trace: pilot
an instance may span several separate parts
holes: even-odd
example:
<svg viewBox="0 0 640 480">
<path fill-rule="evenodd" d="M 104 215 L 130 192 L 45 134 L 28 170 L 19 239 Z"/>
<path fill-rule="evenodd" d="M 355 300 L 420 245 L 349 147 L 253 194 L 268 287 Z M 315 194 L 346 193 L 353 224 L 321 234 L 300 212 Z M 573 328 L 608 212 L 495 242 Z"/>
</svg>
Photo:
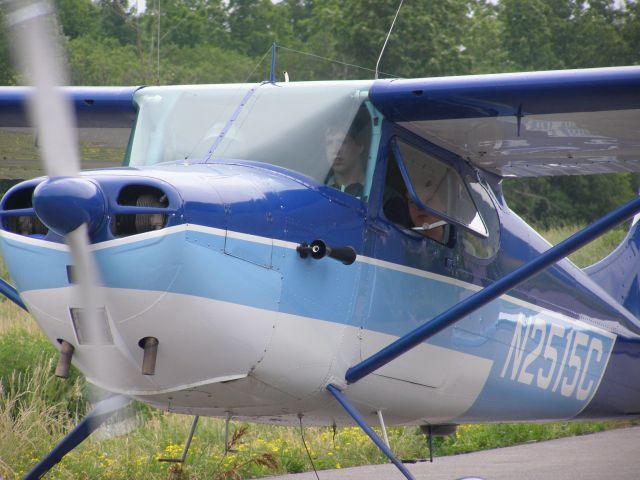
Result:
<svg viewBox="0 0 640 480">
<path fill-rule="evenodd" d="M 326 154 L 330 169 L 325 184 L 361 199 L 364 190 L 365 168 L 368 155 L 368 148 L 371 136 L 371 122 L 366 107 L 361 106 L 347 132 L 330 125 L 326 130 Z"/>
<path fill-rule="evenodd" d="M 327 131 L 326 136 L 326 141 L 327 157 L 331 165 L 331 170 L 326 183 L 332 187 L 359 198 L 363 195 L 364 173 L 364 168 L 362 159 L 364 147 L 357 142 L 350 131 L 346 134 L 330 127 Z"/>
</svg>

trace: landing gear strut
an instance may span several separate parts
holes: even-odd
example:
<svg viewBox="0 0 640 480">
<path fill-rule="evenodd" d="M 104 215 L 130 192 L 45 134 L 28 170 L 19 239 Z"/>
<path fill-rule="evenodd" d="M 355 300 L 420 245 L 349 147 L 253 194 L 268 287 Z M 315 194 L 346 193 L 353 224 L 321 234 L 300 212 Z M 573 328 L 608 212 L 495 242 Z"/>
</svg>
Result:
<svg viewBox="0 0 640 480">
<path fill-rule="evenodd" d="M 199 417 L 200 416 L 194 416 L 190 430 L 184 446 L 183 451 L 180 458 L 162 458 L 158 459 L 159 462 L 180 463 L 184 463 L 190 447 L 191 441 L 192 441 Z"/>
</svg>

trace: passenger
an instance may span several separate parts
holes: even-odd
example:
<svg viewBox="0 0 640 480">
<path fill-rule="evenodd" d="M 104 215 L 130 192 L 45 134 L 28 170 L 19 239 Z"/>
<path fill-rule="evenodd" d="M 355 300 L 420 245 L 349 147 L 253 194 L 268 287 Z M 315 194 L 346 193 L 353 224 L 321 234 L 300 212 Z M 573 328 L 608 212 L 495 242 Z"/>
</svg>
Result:
<svg viewBox="0 0 640 480">
<path fill-rule="evenodd" d="M 406 189 L 404 194 L 390 194 L 384 205 L 384 212 L 386 217 L 393 222 L 422 235 L 442 243 L 447 243 L 446 223 L 427 211 L 420 210 L 411 199 Z M 435 195 L 426 202 L 429 207 L 442 212 L 444 204 L 439 196 Z"/>
<path fill-rule="evenodd" d="M 440 219 L 428 212 L 419 209 L 407 194 L 407 200 L 409 216 L 413 225 L 412 229 L 423 236 L 428 237 L 441 243 L 445 243 L 445 228 L 446 222 L 441 221 Z M 430 201 L 428 206 L 437 210 L 441 210 L 441 205 L 439 209 L 437 197 Z"/>
</svg>

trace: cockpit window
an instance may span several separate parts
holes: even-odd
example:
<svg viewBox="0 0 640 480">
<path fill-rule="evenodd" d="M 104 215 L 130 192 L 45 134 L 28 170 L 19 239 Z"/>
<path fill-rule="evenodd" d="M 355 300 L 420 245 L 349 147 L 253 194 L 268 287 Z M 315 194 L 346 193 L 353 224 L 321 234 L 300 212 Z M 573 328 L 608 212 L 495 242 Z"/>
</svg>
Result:
<svg viewBox="0 0 640 480">
<path fill-rule="evenodd" d="M 364 194 L 365 180 L 372 135 L 372 123 L 368 108 L 363 104 L 356 115 L 346 134 L 333 126 L 329 126 L 326 131 L 326 141 L 327 157 L 330 164 L 330 169 L 325 183 L 331 187 L 345 192 L 358 198 L 362 198 Z"/>
<path fill-rule="evenodd" d="M 353 183 L 360 183 L 362 187 L 356 196 L 366 196 L 369 184 L 368 177 L 370 158 L 378 149 L 372 144 L 379 138 L 372 131 L 379 122 L 379 114 L 371 115 L 372 108 L 367 99 L 371 81 L 318 82 L 248 85 L 209 85 L 162 87 L 149 87 L 139 90 L 133 98 L 139 110 L 128 161 L 130 166 L 149 165 L 175 160 L 226 159 L 260 161 L 289 169 L 306 175 L 320 182 L 328 183 L 332 177 L 344 191 Z M 345 165 L 344 158 L 336 164 L 340 146 L 348 147 L 356 142 L 363 173 L 358 182 L 347 182 L 337 170 Z M 331 145 L 337 145 L 338 151 L 332 151 L 328 142 L 330 138 Z"/>
<path fill-rule="evenodd" d="M 393 148 L 389 148 L 383 202 L 383 212 L 386 218 L 397 225 L 407 230 L 412 230 L 417 234 L 451 247 L 453 238 L 451 225 L 446 224 L 429 212 L 419 209 L 411 199 L 409 195 L 409 188 L 402 175 L 398 160 Z"/>
<path fill-rule="evenodd" d="M 456 170 L 450 166 L 425 152 L 405 142 L 399 140 L 392 142 L 392 147 L 399 159 L 398 165 L 407 185 L 409 199 L 415 206 L 419 210 L 437 217 L 442 221 L 453 223 L 461 226 L 475 234 L 484 237 L 488 237 L 488 231 L 482 218 L 477 210 L 464 182 Z M 434 228 L 432 222 L 426 222 L 423 228 L 427 229 Z"/>
</svg>

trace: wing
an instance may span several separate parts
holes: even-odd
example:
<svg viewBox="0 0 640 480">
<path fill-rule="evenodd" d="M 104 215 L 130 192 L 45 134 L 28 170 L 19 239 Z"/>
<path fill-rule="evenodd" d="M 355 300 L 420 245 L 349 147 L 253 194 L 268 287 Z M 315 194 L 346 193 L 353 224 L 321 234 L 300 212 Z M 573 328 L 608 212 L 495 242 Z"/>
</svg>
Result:
<svg viewBox="0 0 640 480">
<path fill-rule="evenodd" d="M 377 80 L 370 92 L 372 102 L 386 117 L 432 142 L 463 157 L 478 167 L 504 177 L 542 176 L 640 171 L 640 67 L 611 68 L 403 80 Z"/>
<path fill-rule="evenodd" d="M 109 167 L 121 165 L 131 129 L 136 113 L 133 102 L 133 95 L 139 87 L 69 87 L 64 89 L 74 106 L 77 118 L 78 134 L 81 146 L 82 165 L 84 169 Z M 37 145 L 37 132 L 31 127 L 27 110 L 27 102 L 33 90 L 29 87 L 0 87 L 0 179 L 27 179 L 43 174 L 39 161 Z"/>
</svg>

